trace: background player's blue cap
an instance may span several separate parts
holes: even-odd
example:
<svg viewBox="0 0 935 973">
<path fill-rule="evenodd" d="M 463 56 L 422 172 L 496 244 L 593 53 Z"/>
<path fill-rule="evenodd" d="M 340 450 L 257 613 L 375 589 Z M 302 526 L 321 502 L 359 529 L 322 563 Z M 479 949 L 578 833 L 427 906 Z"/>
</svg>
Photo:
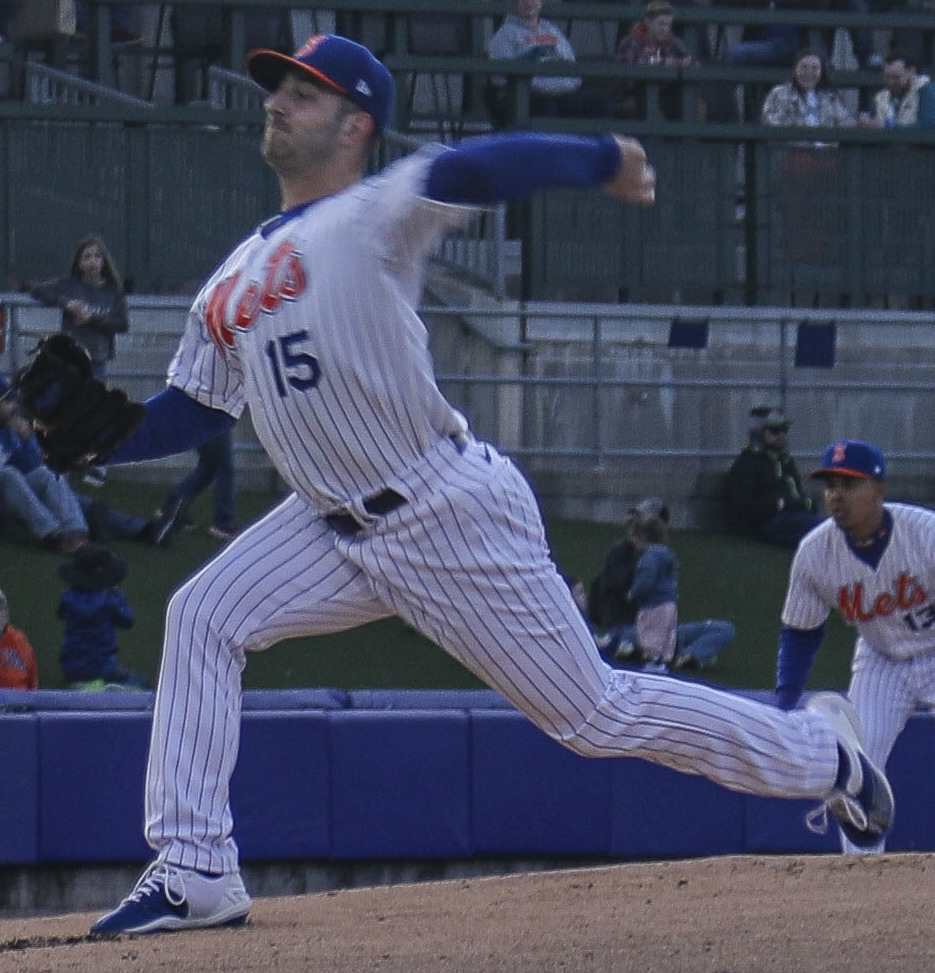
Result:
<svg viewBox="0 0 935 973">
<path fill-rule="evenodd" d="M 818 478 L 834 475 L 841 475 L 859 478 L 885 480 L 886 462 L 882 452 L 872 443 L 854 440 L 844 440 L 830 444 L 824 452 L 821 467 L 811 472 L 811 477 Z"/>
<path fill-rule="evenodd" d="M 299 69 L 348 97 L 374 118 L 378 130 L 382 132 L 391 120 L 395 98 L 395 83 L 388 69 L 365 47 L 349 39 L 334 34 L 319 34 L 311 37 L 291 56 L 272 50 L 261 49 L 248 52 L 246 59 L 247 73 L 267 91 L 275 92 L 287 71 Z"/>
</svg>

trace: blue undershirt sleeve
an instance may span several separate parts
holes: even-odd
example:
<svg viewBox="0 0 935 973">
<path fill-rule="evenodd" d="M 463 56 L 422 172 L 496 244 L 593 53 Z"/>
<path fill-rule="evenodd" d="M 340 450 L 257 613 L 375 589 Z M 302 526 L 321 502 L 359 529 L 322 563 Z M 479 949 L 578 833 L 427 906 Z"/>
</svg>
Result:
<svg viewBox="0 0 935 973">
<path fill-rule="evenodd" d="M 586 137 L 522 133 L 508 133 L 467 139 L 448 151 L 440 153 L 431 164 L 425 193 L 428 198 L 447 203 L 474 205 L 489 205 L 527 197 L 549 189 L 597 187 L 616 176 L 621 162 L 620 150 L 613 136 Z"/>
<path fill-rule="evenodd" d="M 824 624 L 815 629 L 805 630 L 783 626 L 780 632 L 777 665 L 777 679 L 775 693 L 777 705 L 782 709 L 787 710 L 794 708 L 802 695 L 816 655 L 824 636 Z"/>
<path fill-rule="evenodd" d="M 220 410 L 204 406 L 177 388 L 170 386 L 144 402 L 146 413 L 143 422 L 134 435 L 114 451 L 107 461 L 108 465 L 149 460 L 188 451 L 217 436 L 234 425 L 236 418 Z"/>
</svg>

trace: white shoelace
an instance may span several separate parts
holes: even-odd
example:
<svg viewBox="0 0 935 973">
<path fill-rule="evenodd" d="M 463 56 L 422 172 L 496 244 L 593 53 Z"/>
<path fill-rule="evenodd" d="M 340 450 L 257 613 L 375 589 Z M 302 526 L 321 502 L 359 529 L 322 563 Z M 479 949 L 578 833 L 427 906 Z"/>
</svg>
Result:
<svg viewBox="0 0 935 973">
<path fill-rule="evenodd" d="M 144 895 L 151 893 L 162 893 L 169 904 L 176 907 L 182 905 L 185 901 L 184 885 L 181 880 L 176 869 L 163 863 L 154 862 L 150 867 L 141 877 L 134 889 L 128 897 L 130 901 L 140 902 Z M 171 884 L 174 877 L 181 891 L 173 891 Z"/>
<path fill-rule="evenodd" d="M 829 825 L 828 816 L 830 809 L 836 818 L 840 818 L 841 814 L 835 812 L 843 812 L 852 826 L 861 831 L 867 830 L 869 821 L 866 813 L 857 800 L 843 792 L 838 792 L 806 815 L 806 826 L 813 833 L 823 835 L 827 833 Z"/>
</svg>

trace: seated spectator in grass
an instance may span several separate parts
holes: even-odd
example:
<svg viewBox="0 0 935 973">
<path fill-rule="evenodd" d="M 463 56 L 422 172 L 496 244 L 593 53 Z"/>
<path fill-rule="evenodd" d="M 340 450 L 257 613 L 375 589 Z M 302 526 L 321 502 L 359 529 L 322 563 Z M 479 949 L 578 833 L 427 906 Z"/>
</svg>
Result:
<svg viewBox="0 0 935 973">
<path fill-rule="evenodd" d="M 812 499 L 805 491 L 797 466 L 787 447 L 787 438 L 790 422 L 779 407 L 758 406 L 751 410 L 748 443 L 734 461 L 727 475 L 726 498 L 728 516 L 737 528 L 769 543 L 794 548 L 805 534 L 823 519 L 815 512 Z"/>
<path fill-rule="evenodd" d="M 79 502 L 65 477 L 55 473 L 42 463 L 41 453 L 30 424 L 19 412 L 9 379 L 0 377 L 0 505 L 5 513 L 23 522 L 34 536 L 52 550 L 72 555 L 88 538 L 88 526 Z"/>
<path fill-rule="evenodd" d="M 674 660 L 677 646 L 678 563 L 675 555 L 667 543 L 667 520 L 655 515 L 634 518 L 630 527 L 630 537 L 638 553 L 633 582 L 626 597 L 637 606 L 635 622 L 636 636 L 636 647 L 647 669 L 651 671 L 665 671 Z"/>
<path fill-rule="evenodd" d="M 588 591 L 585 615 L 595 632 L 595 641 L 603 658 L 613 666 L 633 664 L 639 660 L 636 622 L 637 604 L 629 597 L 634 583 L 639 554 L 631 536 L 633 524 L 640 518 L 654 516 L 668 523 L 669 513 L 667 505 L 659 498 L 647 498 L 629 512 L 624 523 L 626 533 L 623 539 L 614 543 L 608 551 L 602 571 L 592 582 Z M 701 669 L 715 663 L 719 654 L 736 639 L 736 630 L 731 622 L 720 619 L 707 619 L 700 621 L 682 621 L 676 626 L 676 651 L 672 666 L 678 668 L 689 666 Z"/>
<path fill-rule="evenodd" d="M 74 491 L 66 477 L 53 472 L 41 462 L 41 451 L 30 423 L 19 412 L 12 383 L 8 377 L 0 375 L 0 512 L 21 521 L 51 549 L 70 554 L 89 539 L 104 542 L 111 538 L 134 540 L 153 545 L 165 544 L 169 537 L 163 517 L 144 518 L 109 508 L 102 501 Z"/>
</svg>

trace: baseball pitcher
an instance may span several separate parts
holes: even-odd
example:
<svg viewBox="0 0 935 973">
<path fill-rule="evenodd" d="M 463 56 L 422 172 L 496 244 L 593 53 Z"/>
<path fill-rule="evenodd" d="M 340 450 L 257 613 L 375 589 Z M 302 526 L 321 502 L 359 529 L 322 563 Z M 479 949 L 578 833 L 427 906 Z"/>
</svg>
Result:
<svg viewBox="0 0 935 973">
<path fill-rule="evenodd" d="M 535 496 L 514 465 L 490 444 L 475 440 L 464 417 L 445 400 L 435 382 L 425 327 L 417 314 L 426 257 L 445 234 L 487 206 L 555 187 L 601 188 L 615 199 L 646 206 L 655 200 L 655 176 L 639 143 L 616 136 L 581 138 L 513 133 L 468 140 L 453 148 L 429 146 L 366 178 L 368 158 L 393 115 L 394 83 L 387 69 L 364 47 L 334 34 L 311 37 L 293 56 L 261 50 L 248 56 L 248 71 L 268 92 L 261 152 L 281 184 L 282 209 L 234 248 L 197 294 L 164 390 L 146 403 L 144 421 L 123 445 L 102 450 L 111 463 L 131 462 L 189 449 L 223 431 L 248 406 L 262 444 L 293 492 L 181 586 L 170 599 L 147 771 L 145 834 L 156 856 L 126 900 L 92 927 L 96 933 L 144 932 L 243 923 L 252 905 L 241 878 L 229 803 L 229 782 L 238 751 L 242 672 L 248 652 L 263 651 L 283 639 L 334 632 L 397 614 L 515 704 L 543 731 L 578 753 L 592 757 L 637 756 L 688 773 L 702 774 L 734 790 L 822 801 L 858 842 L 876 841 L 891 825 L 892 795 L 886 779 L 864 754 L 853 714 L 843 697 L 822 697 L 804 711 L 786 712 L 699 684 L 612 669 L 603 660 L 549 553 Z"/>
</svg>

